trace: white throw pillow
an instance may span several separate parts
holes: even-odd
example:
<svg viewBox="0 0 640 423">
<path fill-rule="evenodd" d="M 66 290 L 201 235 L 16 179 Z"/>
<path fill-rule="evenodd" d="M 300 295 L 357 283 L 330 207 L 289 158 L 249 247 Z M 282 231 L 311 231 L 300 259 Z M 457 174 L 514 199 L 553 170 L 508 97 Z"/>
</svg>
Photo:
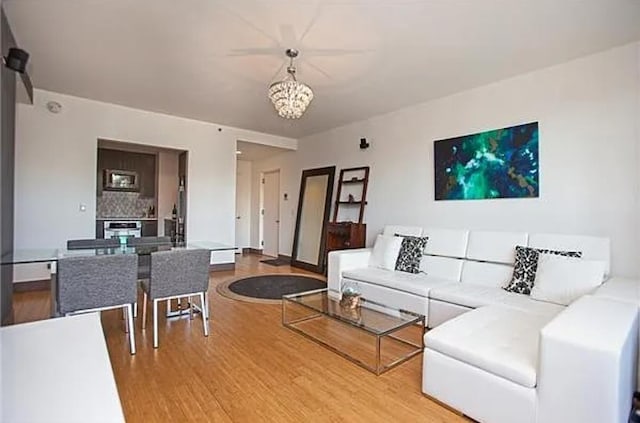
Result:
<svg viewBox="0 0 640 423">
<path fill-rule="evenodd" d="M 376 239 L 368 266 L 390 270 L 395 270 L 396 263 L 402 244 L 403 238 L 394 236 L 384 235 L 378 235 Z"/>
<path fill-rule="evenodd" d="M 548 254 L 540 254 L 534 285 L 530 295 L 534 299 L 558 304 L 567 305 L 580 297 L 589 293 L 602 284 L 604 278 L 606 265 L 604 261 L 594 261 Z"/>
</svg>

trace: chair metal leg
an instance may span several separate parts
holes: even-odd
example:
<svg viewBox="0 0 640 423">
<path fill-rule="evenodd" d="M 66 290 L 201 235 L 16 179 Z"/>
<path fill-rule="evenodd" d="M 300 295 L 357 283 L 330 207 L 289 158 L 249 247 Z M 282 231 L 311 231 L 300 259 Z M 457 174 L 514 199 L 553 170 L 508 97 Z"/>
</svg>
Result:
<svg viewBox="0 0 640 423">
<path fill-rule="evenodd" d="M 123 322 L 124 326 L 124 331 L 125 333 L 129 333 L 130 331 L 128 318 L 127 313 L 127 306 L 123 306 L 122 309 Z"/>
<path fill-rule="evenodd" d="M 206 292 L 204 293 L 205 299 L 205 305 L 203 309 L 204 310 L 203 313 L 205 313 L 207 321 L 208 320 L 210 319 L 209 304 L 209 299 L 208 292 Z"/>
<path fill-rule="evenodd" d="M 208 337 L 209 335 L 208 321 L 206 309 L 205 294 L 204 292 L 199 293 L 199 294 L 202 311 L 202 315 L 203 325 L 204 335 Z"/>
<path fill-rule="evenodd" d="M 133 307 L 130 303 L 126 306 L 127 314 L 127 319 L 129 330 L 129 335 L 130 349 L 131 355 L 135 355 L 136 353 L 135 336 L 135 332 L 133 324 Z"/>
<path fill-rule="evenodd" d="M 146 329 L 147 311 L 147 304 L 148 300 L 146 292 L 143 292 L 143 296 L 142 313 L 142 329 Z"/>
<path fill-rule="evenodd" d="M 190 320 L 193 320 L 194 316 L 193 310 L 194 312 L 194 306 L 192 302 L 192 296 L 188 296 L 187 300 L 188 302 L 190 318 Z"/>
<path fill-rule="evenodd" d="M 153 346 L 154 348 L 158 348 L 158 300 L 154 298 L 153 303 Z"/>
<path fill-rule="evenodd" d="M 138 314 L 138 304 L 136 301 L 133 305 L 133 317 L 136 318 L 137 318 Z"/>
</svg>

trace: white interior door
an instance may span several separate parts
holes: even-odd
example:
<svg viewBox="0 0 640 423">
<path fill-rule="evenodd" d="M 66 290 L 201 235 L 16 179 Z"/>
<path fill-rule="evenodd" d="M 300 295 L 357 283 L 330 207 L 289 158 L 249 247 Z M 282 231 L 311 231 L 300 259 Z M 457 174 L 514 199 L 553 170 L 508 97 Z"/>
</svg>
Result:
<svg viewBox="0 0 640 423">
<path fill-rule="evenodd" d="M 275 257 L 278 257 L 279 233 L 279 221 L 280 217 L 279 204 L 279 185 L 280 173 L 278 169 L 277 171 L 265 173 L 263 179 L 263 209 L 262 213 L 263 221 L 263 254 Z"/>
<path fill-rule="evenodd" d="M 236 187 L 236 232 L 235 245 L 241 252 L 242 248 L 250 247 L 250 225 L 251 221 L 250 217 L 251 209 L 251 162 L 247 161 L 239 160 L 237 162 Z"/>
</svg>

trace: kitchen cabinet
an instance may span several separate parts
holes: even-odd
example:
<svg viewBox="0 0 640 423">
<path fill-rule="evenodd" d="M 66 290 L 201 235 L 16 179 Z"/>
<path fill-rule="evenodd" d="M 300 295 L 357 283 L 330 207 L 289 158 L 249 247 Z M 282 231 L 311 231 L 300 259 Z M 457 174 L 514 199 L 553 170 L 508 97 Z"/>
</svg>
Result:
<svg viewBox="0 0 640 423">
<path fill-rule="evenodd" d="M 158 236 L 158 224 L 157 220 L 143 220 L 142 223 L 141 233 L 142 237 L 153 237 Z"/>
<path fill-rule="evenodd" d="M 111 169 L 133 171 L 138 174 L 139 182 L 139 189 L 140 197 L 147 198 L 156 198 L 156 179 L 157 156 L 154 154 L 140 153 L 102 148 L 98 148 L 97 167 L 97 195 L 101 197 L 104 183 L 104 169 Z"/>
<path fill-rule="evenodd" d="M 100 239 L 104 238 L 104 221 L 102 220 L 97 220 L 96 223 L 96 239 Z"/>
</svg>

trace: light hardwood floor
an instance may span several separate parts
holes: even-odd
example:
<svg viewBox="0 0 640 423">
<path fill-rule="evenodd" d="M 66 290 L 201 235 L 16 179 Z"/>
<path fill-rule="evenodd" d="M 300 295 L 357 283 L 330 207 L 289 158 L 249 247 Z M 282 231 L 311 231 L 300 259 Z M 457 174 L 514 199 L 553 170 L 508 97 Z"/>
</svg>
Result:
<svg viewBox="0 0 640 423">
<path fill-rule="evenodd" d="M 121 313 L 117 311 L 102 312 L 102 319 L 110 356 L 127 422 L 167 422 L 171 421 L 232 422 L 459 422 L 467 420 L 423 396 L 421 392 L 421 355 L 380 376 L 376 376 L 317 344 L 281 326 L 281 307 L 277 305 L 250 303 L 227 299 L 216 292 L 215 285 L 229 279 L 251 274 L 305 272 L 288 266 L 273 267 L 260 263 L 260 256 L 238 256 L 236 271 L 212 272 L 210 292 L 210 337 L 204 338 L 200 318 L 167 321 L 160 317 L 160 348 L 152 349 L 152 327 L 149 323 L 145 332 L 140 327 L 140 314 L 136 322 L 137 355 L 129 355 L 126 335 L 122 329 Z M 49 293 L 45 291 L 18 293 L 14 295 L 15 319 L 17 323 L 48 318 Z"/>
</svg>

